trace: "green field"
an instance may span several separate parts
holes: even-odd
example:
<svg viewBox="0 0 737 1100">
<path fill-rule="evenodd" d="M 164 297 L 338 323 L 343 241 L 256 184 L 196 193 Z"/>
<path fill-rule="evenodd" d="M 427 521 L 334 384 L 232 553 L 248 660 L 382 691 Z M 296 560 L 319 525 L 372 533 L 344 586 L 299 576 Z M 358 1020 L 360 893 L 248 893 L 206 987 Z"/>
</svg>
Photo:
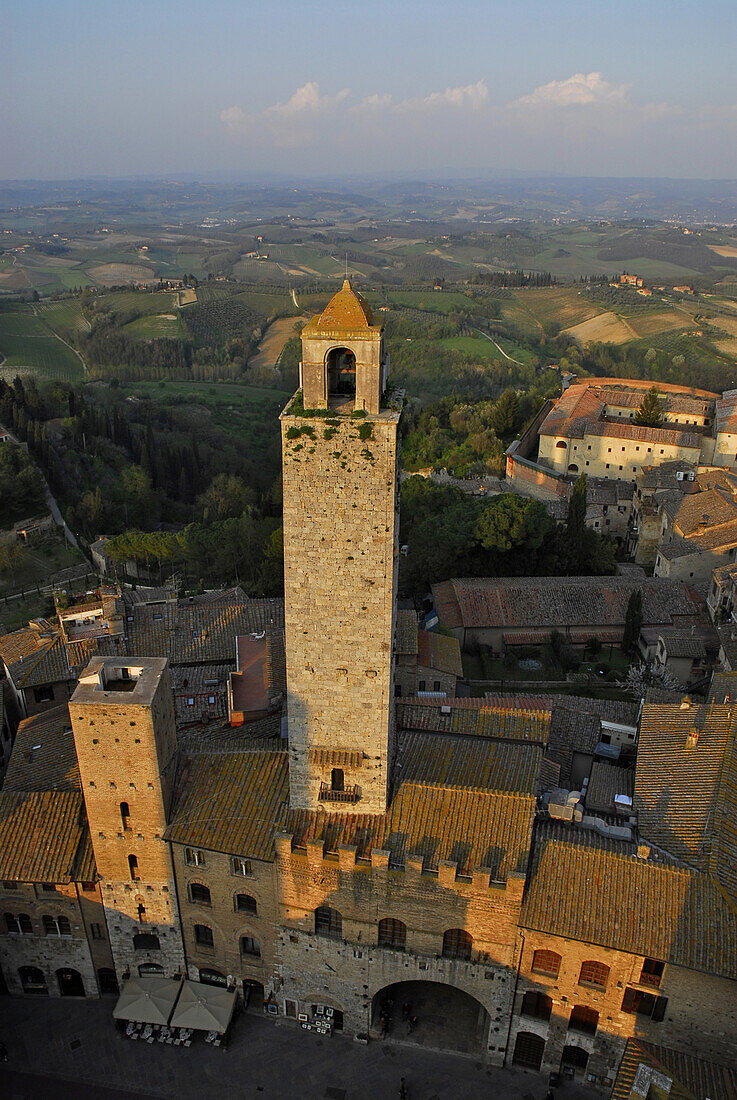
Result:
<svg viewBox="0 0 737 1100">
<path fill-rule="evenodd" d="M 100 300 L 100 305 L 115 313 L 126 312 L 134 312 L 140 316 L 173 312 L 177 301 L 176 295 L 171 291 L 157 291 L 153 292 L 137 291 L 118 291 L 104 295 Z"/>
<path fill-rule="evenodd" d="M 436 341 L 438 346 L 453 349 L 478 358 L 504 360 L 502 356 L 492 341 L 479 336 L 455 336 L 440 339 Z M 514 352 L 508 352 L 511 356 Z"/>
<path fill-rule="evenodd" d="M 0 307 L 0 353 L 4 358 L 0 366 L 0 372 L 5 378 L 12 377 L 18 368 L 25 368 L 46 377 L 71 381 L 79 380 L 83 375 L 82 363 L 72 350 L 58 338 L 47 324 L 28 307 L 6 307 Z"/>
<path fill-rule="evenodd" d="M 178 314 L 148 314 L 135 319 L 124 326 L 122 331 L 126 334 L 145 339 L 153 339 L 165 337 L 172 338 L 183 338 L 186 334 Z"/>
<path fill-rule="evenodd" d="M 78 297 L 61 300 L 41 303 L 36 307 L 39 314 L 52 330 L 58 333 L 65 339 L 69 341 L 89 331 L 89 322 L 85 319 Z"/>
</svg>

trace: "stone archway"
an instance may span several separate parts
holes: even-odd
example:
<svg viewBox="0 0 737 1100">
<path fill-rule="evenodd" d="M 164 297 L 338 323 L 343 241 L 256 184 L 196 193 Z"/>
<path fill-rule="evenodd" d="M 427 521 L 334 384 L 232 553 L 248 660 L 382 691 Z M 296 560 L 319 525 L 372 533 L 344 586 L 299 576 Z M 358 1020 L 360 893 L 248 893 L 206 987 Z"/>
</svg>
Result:
<svg viewBox="0 0 737 1100">
<path fill-rule="evenodd" d="M 331 349 L 328 353 L 326 361 L 327 371 L 328 397 L 336 397 L 340 398 L 355 397 L 356 389 L 356 358 L 354 353 L 346 347 L 337 347 Z"/>
<path fill-rule="evenodd" d="M 370 1034 L 402 1042 L 416 1043 L 434 1049 L 442 1049 L 475 1054 L 486 1052 L 491 1019 L 485 1007 L 471 995 L 451 985 L 439 982 L 418 980 L 396 983 L 382 989 L 372 998 Z"/>
<path fill-rule="evenodd" d="M 66 968 L 58 969 L 56 973 L 60 994 L 62 996 L 66 996 L 85 997 L 84 983 L 81 975 L 76 969 Z"/>
</svg>

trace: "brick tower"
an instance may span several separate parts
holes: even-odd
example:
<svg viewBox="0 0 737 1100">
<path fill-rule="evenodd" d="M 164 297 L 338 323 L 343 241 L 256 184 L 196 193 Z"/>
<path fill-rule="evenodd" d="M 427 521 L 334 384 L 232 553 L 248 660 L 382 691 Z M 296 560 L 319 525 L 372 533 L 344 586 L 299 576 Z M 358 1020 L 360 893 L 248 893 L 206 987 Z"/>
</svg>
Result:
<svg viewBox="0 0 737 1100">
<path fill-rule="evenodd" d="M 291 807 L 355 813 L 385 812 L 394 736 L 392 644 L 394 626 L 398 544 L 397 435 L 399 412 L 383 403 L 389 364 L 380 324 L 374 324 L 370 308 L 345 280 L 343 287 L 302 331 L 301 391 L 281 415 L 283 460 L 286 635 Z"/>
<path fill-rule="evenodd" d="M 184 971 L 184 957 L 170 848 L 163 838 L 174 776 L 176 744 L 173 698 L 166 659 L 95 658 L 86 666 L 69 706 L 88 820 L 113 955 L 119 981 L 128 973 L 134 976 L 158 972 L 170 976 Z"/>
</svg>

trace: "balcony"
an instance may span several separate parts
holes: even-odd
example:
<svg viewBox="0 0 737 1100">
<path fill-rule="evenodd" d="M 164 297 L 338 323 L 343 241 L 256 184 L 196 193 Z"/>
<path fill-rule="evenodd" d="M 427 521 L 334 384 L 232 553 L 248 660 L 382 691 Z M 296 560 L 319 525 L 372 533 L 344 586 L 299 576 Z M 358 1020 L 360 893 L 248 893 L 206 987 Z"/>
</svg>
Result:
<svg viewBox="0 0 737 1100">
<path fill-rule="evenodd" d="M 342 790 L 335 790 L 325 783 L 321 783 L 318 798 L 321 801 L 343 803 L 356 803 L 360 798 L 360 788 L 357 786 L 347 786 Z"/>
</svg>

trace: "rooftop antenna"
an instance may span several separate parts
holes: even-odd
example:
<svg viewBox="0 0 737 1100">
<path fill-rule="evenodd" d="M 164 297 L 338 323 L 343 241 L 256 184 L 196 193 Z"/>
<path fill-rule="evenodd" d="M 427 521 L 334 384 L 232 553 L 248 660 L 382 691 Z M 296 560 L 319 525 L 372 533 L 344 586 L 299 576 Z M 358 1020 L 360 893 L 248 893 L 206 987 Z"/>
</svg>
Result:
<svg viewBox="0 0 737 1100">
<path fill-rule="evenodd" d="M 345 275 L 346 281 L 348 278 L 348 255 L 346 250 L 345 257 Z"/>
</svg>

